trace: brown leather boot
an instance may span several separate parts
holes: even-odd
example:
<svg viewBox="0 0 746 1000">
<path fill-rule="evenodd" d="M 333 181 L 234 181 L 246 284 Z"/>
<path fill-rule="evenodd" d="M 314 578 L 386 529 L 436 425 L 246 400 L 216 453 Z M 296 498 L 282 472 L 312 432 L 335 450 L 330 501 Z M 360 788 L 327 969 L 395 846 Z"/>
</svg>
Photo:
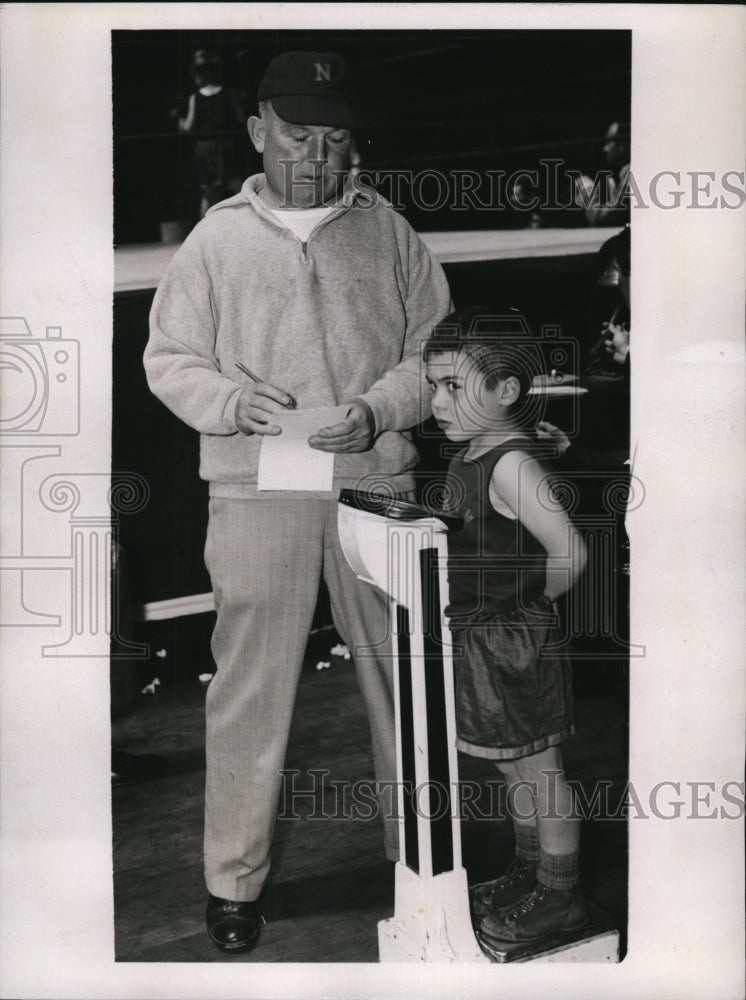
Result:
<svg viewBox="0 0 746 1000">
<path fill-rule="evenodd" d="M 477 934 L 488 943 L 515 943 L 535 940 L 553 933 L 565 933 L 582 927 L 587 921 L 587 906 L 579 887 L 566 890 L 551 889 L 537 881 L 535 888 L 513 905 L 484 917 L 478 925 Z"/>
</svg>

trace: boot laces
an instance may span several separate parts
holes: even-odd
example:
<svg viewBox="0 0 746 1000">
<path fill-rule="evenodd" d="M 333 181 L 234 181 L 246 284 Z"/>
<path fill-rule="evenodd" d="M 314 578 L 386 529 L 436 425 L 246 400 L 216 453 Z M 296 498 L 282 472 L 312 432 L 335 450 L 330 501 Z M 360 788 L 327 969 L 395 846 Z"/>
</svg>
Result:
<svg viewBox="0 0 746 1000">
<path fill-rule="evenodd" d="M 485 901 L 490 901 L 498 890 L 515 884 L 525 878 L 532 866 L 530 862 L 520 856 L 516 856 L 511 861 L 505 874 L 499 878 L 476 887 L 483 890 L 480 894 Z"/>
<path fill-rule="evenodd" d="M 537 887 L 521 898 L 514 906 L 509 909 L 509 917 L 516 919 L 531 911 L 538 905 L 546 900 L 549 895 L 549 889 L 545 886 L 537 883 Z"/>
</svg>

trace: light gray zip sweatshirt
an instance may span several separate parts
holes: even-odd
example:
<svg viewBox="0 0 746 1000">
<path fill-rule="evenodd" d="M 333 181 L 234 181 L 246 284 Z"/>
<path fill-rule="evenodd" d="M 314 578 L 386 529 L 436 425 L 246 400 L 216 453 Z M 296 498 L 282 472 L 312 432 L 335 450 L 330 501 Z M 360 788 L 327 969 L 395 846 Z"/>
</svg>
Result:
<svg viewBox="0 0 746 1000">
<path fill-rule="evenodd" d="M 176 252 L 157 290 L 150 315 L 150 338 L 143 358 L 150 389 L 174 414 L 201 433 L 200 476 L 210 482 L 210 495 L 224 497 L 279 496 L 255 491 L 261 436 L 239 433 L 235 418 L 237 400 L 247 380 L 236 367 L 237 361 L 296 398 L 298 409 L 343 404 L 355 398 L 364 400 L 374 413 L 377 437 L 369 452 L 335 455 L 334 488 L 369 488 L 384 480 L 400 491 L 413 488 L 411 472 L 418 458 L 408 430 L 429 414 L 429 396 L 424 381 L 419 349 L 430 328 L 450 310 L 450 296 L 443 270 L 407 222 L 377 193 L 348 183 L 341 206 L 318 224 L 305 244 L 277 220 L 257 195 L 266 181 L 262 173 L 246 179 L 240 194 L 213 207 Z"/>
</svg>

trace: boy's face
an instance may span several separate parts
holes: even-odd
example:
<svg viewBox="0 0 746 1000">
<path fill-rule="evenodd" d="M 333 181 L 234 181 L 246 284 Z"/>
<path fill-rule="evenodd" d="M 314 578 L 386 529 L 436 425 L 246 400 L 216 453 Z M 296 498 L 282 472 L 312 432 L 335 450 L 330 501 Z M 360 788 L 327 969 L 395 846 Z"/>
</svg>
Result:
<svg viewBox="0 0 746 1000">
<path fill-rule="evenodd" d="M 493 389 L 487 388 L 487 378 L 468 355 L 460 351 L 447 351 L 441 354 L 432 355 L 426 365 L 426 377 L 432 393 L 431 399 L 433 416 L 447 437 L 454 442 L 466 442 L 485 436 L 501 429 L 508 415 L 507 409 L 516 399 L 519 393 L 518 381 L 511 377 L 500 380 Z"/>
<path fill-rule="evenodd" d="M 351 136 L 350 130 L 321 125 L 301 125 L 285 122 L 269 106 L 261 119 L 254 117 L 249 120 L 249 132 L 256 149 L 261 153 L 270 197 L 275 207 L 287 209 L 302 209 L 318 207 L 335 201 L 349 167 Z"/>
</svg>

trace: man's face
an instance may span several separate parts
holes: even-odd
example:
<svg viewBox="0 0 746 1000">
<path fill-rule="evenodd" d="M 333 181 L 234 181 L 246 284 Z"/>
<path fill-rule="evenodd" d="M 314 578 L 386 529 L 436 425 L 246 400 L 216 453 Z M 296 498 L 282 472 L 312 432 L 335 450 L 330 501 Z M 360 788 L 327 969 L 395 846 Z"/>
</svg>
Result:
<svg viewBox="0 0 746 1000">
<path fill-rule="evenodd" d="M 609 128 L 607 132 L 603 149 L 609 166 L 613 168 L 617 168 L 622 166 L 628 162 L 629 154 L 629 145 L 625 137 L 620 134 L 620 129 L 618 123 L 613 123 Z"/>
<path fill-rule="evenodd" d="M 256 150 L 262 154 L 264 171 L 267 179 L 267 194 L 274 207 L 289 209 L 305 209 L 334 203 L 343 184 L 349 166 L 351 135 L 349 130 L 332 126 L 291 124 L 279 118 L 270 106 L 264 110 L 261 119 L 253 118 L 249 119 L 249 133 Z"/>
</svg>

